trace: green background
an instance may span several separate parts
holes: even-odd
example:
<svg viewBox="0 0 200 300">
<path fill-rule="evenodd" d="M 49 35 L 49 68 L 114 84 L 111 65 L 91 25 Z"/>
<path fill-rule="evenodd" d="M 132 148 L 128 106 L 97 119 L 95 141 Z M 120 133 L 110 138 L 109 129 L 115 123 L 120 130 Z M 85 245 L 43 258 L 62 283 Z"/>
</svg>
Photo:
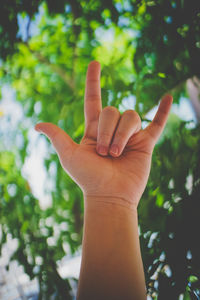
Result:
<svg viewBox="0 0 200 300">
<path fill-rule="evenodd" d="M 200 2 L 192 0 L 171 1 L 161 0 L 155 1 L 123 0 L 85 1 L 81 0 L 41 1 L 1 1 L 0 20 L 0 76 L 1 88 L 8 86 L 14 89 L 16 99 L 23 111 L 23 117 L 16 126 L 5 129 L 0 126 L 0 251 L 9 234 L 18 241 L 18 246 L 11 259 L 19 262 L 31 279 L 37 276 L 40 288 L 40 300 L 49 299 L 52 294 L 57 294 L 57 299 L 71 299 L 70 293 L 71 285 L 68 278 L 62 279 L 57 270 L 57 264 L 62 257 L 80 250 L 83 224 L 83 199 L 81 191 L 62 169 L 55 152 L 45 137 L 37 137 L 44 141 L 48 148 L 43 161 L 48 179 L 56 183 L 50 187 L 46 182 L 45 191 L 51 199 L 51 204 L 47 209 L 43 209 L 31 189 L 31 184 L 22 172 L 25 161 L 32 151 L 31 147 L 37 147 L 37 143 L 30 145 L 30 131 L 38 121 L 51 122 L 60 126 L 78 143 L 82 139 L 84 128 L 83 101 L 86 69 L 91 60 L 98 60 L 102 67 L 101 85 L 103 106 L 112 105 L 123 111 L 124 98 L 134 102 L 133 107 L 140 115 L 144 126 L 149 122 L 145 115 L 157 105 L 161 97 L 167 92 L 173 95 L 175 104 L 179 104 L 184 96 L 193 106 L 197 122 L 183 121 L 176 114 L 171 114 L 165 131 L 154 151 L 150 177 L 139 207 L 140 240 L 149 298 L 154 299 L 178 299 L 181 294 L 184 300 L 200 298 L 200 245 L 199 241 L 200 209 L 200 100 Z M 0 125 L 8 117 L 0 109 Z M 55 234 L 55 225 L 67 224 Z M 47 241 L 56 235 L 56 244 L 52 245 Z M 194 85 L 192 93 L 187 87 L 188 81 Z M 66 243 L 70 246 L 67 254 L 63 247 Z M 48 222 L 50 217 L 53 221 L 53 225 Z M 37 264 L 39 256 L 41 263 Z"/>
</svg>

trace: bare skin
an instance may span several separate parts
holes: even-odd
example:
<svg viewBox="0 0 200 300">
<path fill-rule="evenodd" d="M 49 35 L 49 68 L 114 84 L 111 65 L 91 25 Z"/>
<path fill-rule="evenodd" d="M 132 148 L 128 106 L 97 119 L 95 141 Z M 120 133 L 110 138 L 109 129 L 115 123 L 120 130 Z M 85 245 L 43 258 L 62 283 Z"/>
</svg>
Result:
<svg viewBox="0 0 200 300">
<path fill-rule="evenodd" d="M 36 130 L 41 131 L 49 137 L 57 152 L 64 170 L 69 174 L 80 187 L 85 195 L 98 196 L 115 196 L 123 198 L 125 202 L 137 205 L 146 185 L 150 170 L 151 159 L 154 146 L 164 128 L 173 98 L 167 94 L 162 100 L 155 118 L 145 130 L 141 130 L 141 121 L 139 116 L 135 111 L 131 110 L 125 111 L 121 117 L 116 107 L 107 107 L 102 110 L 101 105 L 100 80 L 100 64 L 95 61 L 90 63 L 87 74 L 85 98 L 85 120 L 86 126 L 84 136 L 80 144 L 76 144 L 66 133 L 55 125 L 50 123 L 41 123 L 36 125 Z M 118 144 L 120 154 L 116 155 L 110 151 L 112 144 Z M 107 147 L 106 154 L 101 154 L 98 150 L 99 145 Z"/>
<path fill-rule="evenodd" d="M 86 79 L 86 84 L 84 108 L 85 122 L 85 132 L 80 144 L 74 142 L 69 135 L 52 123 L 40 123 L 36 125 L 35 129 L 45 134 L 51 141 L 56 150 L 63 168 L 79 186 L 83 192 L 85 204 L 85 223 L 83 245 L 83 254 L 79 288 L 78 299 L 125 299 L 122 295 L 128 290 L 130 291 L 126 299 L 141 299 L 145 299 L 145 286 L 140 255 L 139 242 L 137 230 L 137 214 L 130 211 L 136 211 L 138 204 L 146 185 L 150 170 L 153 149 L 165 126 L 172 102 L 172 95 L 165 95 L 162 99 L 155 117 L 151 123 L 142 131 L 140 116 L 134 110 L 127 110 L 122 114 L 114 107 L 105 107 L 102 111 L 100 81 L 100 64 L 94 61 L 89 64 Z M 121 277 L 112 279 L 108 288 L 107 284 L 108 278 L 98 286 L 94 280 L 95 276 L 105 272 L 98 266 L 108 262 L 107 252 L 99 256 L 97 244 L 104 247 L 108 252 L 115 248 L 116 240 L 114 239 L 112 244 L 105 242 L 106 237 L 110 242 L 117 232 L 116 239 L 119 235 L 119 231 L 124 225 L 128 233 L 130 227 L 135 229 L 125 236 L 123 231 L 125 242 L 130 243 L 129 252 L 124 249 L 119 250 L 119 257 L 110 258 L 113 272 L 119 273 L 119 259 L 122 255 L 131 256 L 136 252 L 135 261 L 127 261 L 127 277 L 125 282 L 130 282 L 129 278 L 140 278 L 140 284 L 133 284 L 134 290 L 129 289 L 126 285 L 118 291 L 115 286 L 122 281 Z M 116 218 L 122 220 L 123 225 L 114 218 L 113 222 L 108 215 L 108 211 L 124 217 Z M 86 265 L 93 256 L 97 269 L 90 269 Z M 114 145 L 118 146 L 118 153 L 111 152 Z M 91 293 L 88 282 L 95 287 Z M 92 232 L 91 224 L 96 224 Z M 106 230 L 110 227 L 110 235 Z M 100 238 L 97 242 L 98 230 Z M 105 204 L 111 204 L 109 209 Z M 100 214 L 102 219 L 97 220 Z"/>
</svg>

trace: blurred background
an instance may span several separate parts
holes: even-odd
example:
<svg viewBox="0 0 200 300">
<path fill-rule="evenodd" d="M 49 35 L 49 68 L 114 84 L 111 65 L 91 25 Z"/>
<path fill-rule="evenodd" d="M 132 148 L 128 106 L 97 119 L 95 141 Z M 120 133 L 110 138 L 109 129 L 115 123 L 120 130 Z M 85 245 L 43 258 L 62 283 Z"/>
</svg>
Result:
<svg viewBox="0 0 200 300">
<path fill-rule="evenodd" d="M 98 60 L 102 67 L 101 85 L 103 106 L 111 105 L 116 107 L 122 112 L 128 109 L 135 109 L 141 117 L 143 129 L 152 119 L 163 94 L 172 93 L 174 101 L 170 116 L 164 133 L 154 151 L 152 162 L 153 166 L 148 183 L 139 206 L 139 232 L 149 300 L 177 300 L 200 299 L 200 245 L 199 240 L 200 218 L 200 21 L 200 1 L 190 0 L 62 0 L 58 1 L 50 0 L 0 0 L 0 254 L 0 300 L 32 299 L 49 300 L 75 299 L 80 266 L 83 219 L 83 193 L 62 169 L 54 150 L 47 139 L 35 132 L 34 125 L 41 121 L 54 123 L 66 131 L 76 142 L 80 142 L 84 131 L 84 119 L 83 108 L 85 77 L 88 64 L 92 60 Z"/>
</svg>

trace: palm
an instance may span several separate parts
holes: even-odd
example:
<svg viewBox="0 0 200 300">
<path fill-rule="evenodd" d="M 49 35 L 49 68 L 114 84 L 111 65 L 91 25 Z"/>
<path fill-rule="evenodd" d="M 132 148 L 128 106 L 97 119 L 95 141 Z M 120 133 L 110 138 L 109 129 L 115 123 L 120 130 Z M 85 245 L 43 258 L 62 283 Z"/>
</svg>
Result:
<svg viewBox="0 0 200 300">
<path fill-rule="evenodd" d="M 116 158 L 109 155 L 107 157 L 103 157 L 97 154 L 96 149 L 96 141 L 88 138 L 83 138 L 80 144 L 74 152 L 67 167 L 66 168 L 64 162 L 63 166 L 87 195 L 100 195 L 120 197 L 128 201 L 134 201 L 138 202 L 144 190 L 148 177 L 150 169 L 152 144 L 152 138 L 145 132 L 141 130 L 127 144 L 121 156 Z"/>
<path fill-rule="evenodd" d="M 93 196 L 118 197 L 126 201 L 133 202 L 137 204 L 144 190 L 148 177 L 150 169 L 152 151 L 156 142 L 163 130 L 166 123 L 172 101 L 172 97 L 168 95 L 163 98 L 155 117 L 148 127 L 141 131 L 141 121 L 137 113 L 132 110 L 126 111 L 121 117 L 118 110 L 113 107 L 106 107 L 102 111 L 100 83 L 100 63 L 93 62 L 89 65 L 87 75 L 84 107 L 85 119 L 85 133 L 80 145 L 76 144 L 66 133 L 55 125 L 48 123 L 41 123 L 36 125 L 36 129 L 46 134 L 52 142 L 59 156 L 61 164 L 65 170 L 81 188 L 84 194 Z M 114 154 L 109 146 L 118 146 L 118 154 Z M 106 147 L 106 152 L 100 152 L 100 146 Z"/>
</svg>

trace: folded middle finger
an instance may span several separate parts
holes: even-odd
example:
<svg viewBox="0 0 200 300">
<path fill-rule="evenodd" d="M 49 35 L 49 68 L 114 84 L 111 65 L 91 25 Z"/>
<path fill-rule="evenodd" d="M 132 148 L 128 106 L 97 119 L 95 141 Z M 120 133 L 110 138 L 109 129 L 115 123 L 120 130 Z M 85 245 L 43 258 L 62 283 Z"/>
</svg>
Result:
<svg viewBox="0 0 200 300">
<path fill-rule="evenodd" d="M 123 114 L 120 119 L 119 123 L 115 132 L 109 152 L 112 156 L 119 156 L 123 151 L 130 138 L 135 134 L 141 129 L 141 120 L 137 112 L 133 110 L 128 110 L 123 113 Z"/>
<path fill-rule="evenodd" d="M 97 141 L 97 152 L 103 156 L 108 155 L 109 146 L 110 146 L 114 133 L 120 118 L 120 113 L 117 108 L 116 108 L 112 106 L 106 106 L 101 112 L 99 118 L 98 128 Z"/>
</svg>

